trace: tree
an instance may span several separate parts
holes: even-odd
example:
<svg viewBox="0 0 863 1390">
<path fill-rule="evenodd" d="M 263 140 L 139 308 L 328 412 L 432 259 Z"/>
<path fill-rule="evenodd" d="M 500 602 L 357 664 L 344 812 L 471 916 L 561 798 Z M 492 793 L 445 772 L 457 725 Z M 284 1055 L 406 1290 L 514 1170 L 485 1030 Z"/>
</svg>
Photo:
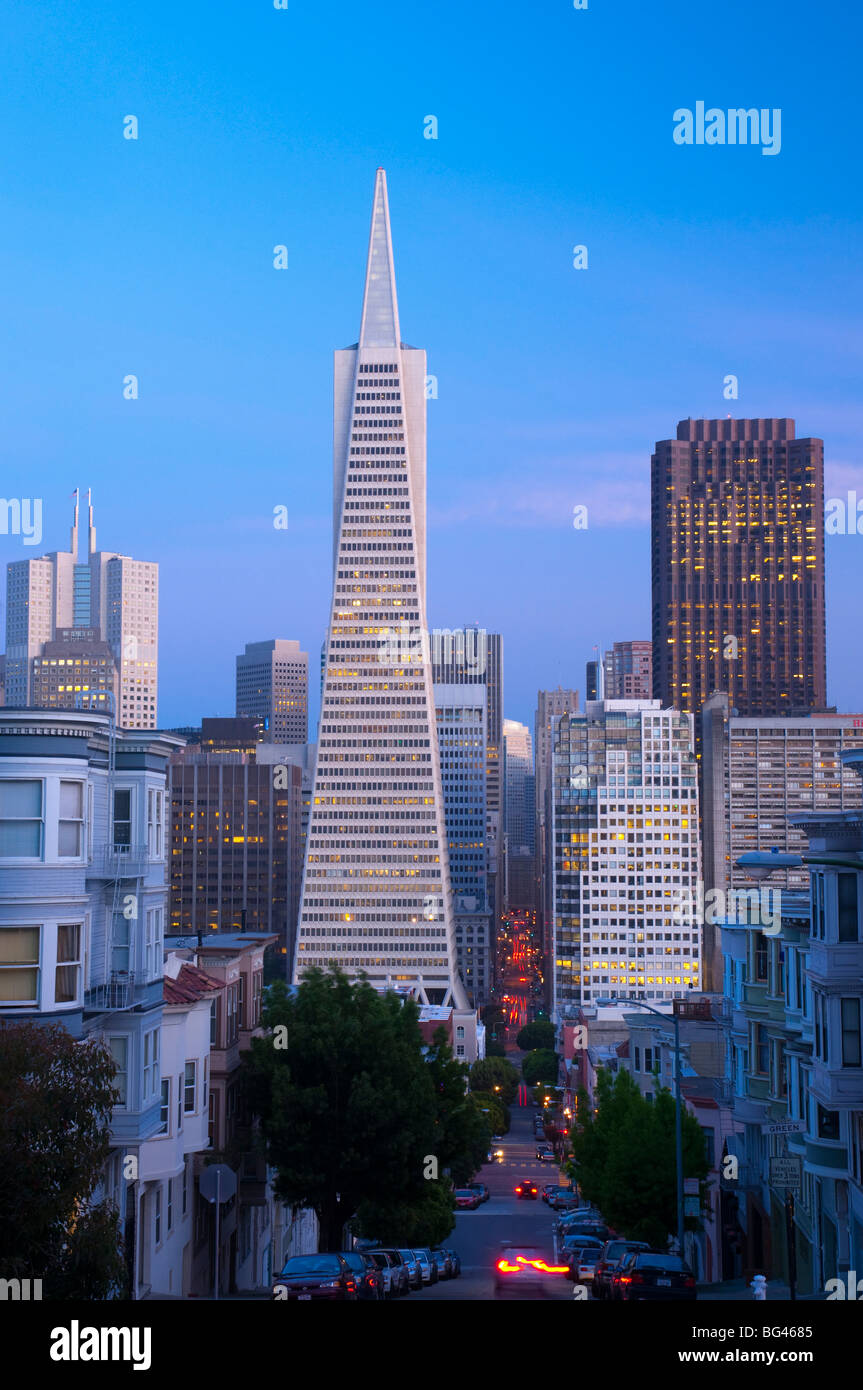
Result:
<svg viewBox="0 0 863 1390">
<path fill-rule="evenodd" d="M 506 1050 L 502 1044 L 495 1042 L 488 1042 L 486 1045 L 486 1057 L 495 1057 L 506 1058 Z"/>
<path fill-rule="evenodd" d="M 555 1085 L 557 1081 L 559 1068 L 559 1060 L 557 1054 L 549 1050 L 538 1049 L 528 1053 L 522 1061 L 522 1072 L 526 1085 L 532 1085 L 538 1083 L 545 1083 L 549 1085 Z"/>
<path fill-rule="evenodd" d="M 573 1171 L 584 1196 L 599 1207 L 608 1223 L 623 1237 L 647 1241 L 662 1248 L 677 1225 L 675 1137 L 675 1102 L 668 1088 L 657 1087 L 654 1103 L 647 1102 L 627 1070 L 619 1072 L 613 1082 L 607 1070 L 601 1068 L 597 1080 L 597 1105 L 594 1114 L 580 1093 L 577 1108 L 580 1126 L 572 1131 Z M 703 1132 L 694 1117 L 684 1110 L 682 1117 L 683 1160 L 684 1176 L 705 1180 L 708 1170 Z M 688 1218 L 687 1228 L 695 1229 L 697 1218 Z"/>
<path fill-rule="evenodd" d="M 470 1090 L 495 1093 L 495 1087 L 499 1088 L 497 1092 L 505 1105 L 510 1106 L 518 1093 L 519 1077 L 516 1069 L 507 1059 L 488 1057 L 474 1063 L 470 1073 Z"/>
<path fill-rule="evenodd" d="M 92 1201 L 110 1151 L 110 1118 L 118 1096 L 114 1088 L 115 1064 L 100 1040 L 76 1041 L 62 1026 L 27 1023 L 0 1026 L 0 1260 L 0 1278 L 42 1278 L 45 1299 L 102 1300 L 125 1296 L 126 1274 L 116 1207 L 107 1201 Z"/>
<path fill-rule="evenodd" d="M 487 1130 L 486 1151 L 494 1135 L 502 1135 L 508 1132 L 510 1127 L 510 1116 L 509 1109 L 503 1103 L 498 1096 L 487 1092 L 471 1092 L 470 1100 L 478 1114 L 482 1117 L 481 1121 Z"/>
<path fill-rule="evenodd" d="M 553 1050 L 555 1038 L 555 1027 L 551 1022 L 535 1021 L 526 1025 L 519 1032 L 516 1039 L 516 1045 L 521 1051 L 529 1052 L 537 1049 L 548 1050 Z"/>
<path fill-rule="evenodd" d="M 485 1159 L 488 1145 L 488 1136 L 484 1119 L 477 1111 L 467 1090 L 468 1066 L 456 1059 L 448 1042 L 445 1029 L 441 1027 L 436 1030 L 426 1057 L 426 1062 L 432 1081 L 436 1108 L 435 1135 L 431 1151 L 437 1157 L 440 1173 L 449 1171 L 456 1187 L 469 1183 Z"/>
<path fill-rule="evenodd" d="M 351 1224 L 357 1234 L 378 1240 L 382 1243 L 411 1248 L 421 1246 L 433 1247 L 441 1243 L 454 1228 L 452 1188 L 445 1179 L 426 1181 L 423 1191 L 409 1201 L 376 1200 L 366 1199 L 360 1203 L 356 1220 Z"/>
<path fill-rule="evenodd" d="M 316 1211 L 320 1225 L 320 1248 L 339 1248 L 344 1224 L 357 1213 L 361 1203 L 386 1209 L 415 1204 L 419 1210 L 433 1200 L 428 1196 L 427 1159 L 435 1156 L 437 1110 L 431 1069 L 425 1062 L 416 1004 L 390 993 L 380 994 L 364 979 L 353 983 L 340 969 L 310 970 L 291 998 L 282 982 L 272 984 L 262 1022 L 271 1036 L 254 1040 L 246 1061 L 249 1107 L 259 1116 L 269 1162 L 279 1170 L 275 1189 L 280 1200 Z"/>
</svg>

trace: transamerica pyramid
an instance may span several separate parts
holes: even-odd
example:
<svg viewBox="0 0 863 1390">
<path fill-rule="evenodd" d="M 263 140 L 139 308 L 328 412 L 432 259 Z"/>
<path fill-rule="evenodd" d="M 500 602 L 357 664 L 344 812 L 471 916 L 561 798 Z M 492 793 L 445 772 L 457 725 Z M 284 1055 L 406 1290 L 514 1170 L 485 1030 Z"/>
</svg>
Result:
<svg viewBox="0 0 863 1390">
<path fill-rule="evenodd" d="M 467 1007 L 466 993 L 456 970 L 446 833 L 427 627 L 426 582 L 426 353 L 401 343 L 385 171 L 377 170 L 359 342 L 335 353 L 333 588 L 313 796 L 309 819 L 293 980 L 298 981 L 309 967 L 336 963 L 351 976 L 364 972 L 375 987 L 403 989 L 422 1003 Z"/>
</svg>

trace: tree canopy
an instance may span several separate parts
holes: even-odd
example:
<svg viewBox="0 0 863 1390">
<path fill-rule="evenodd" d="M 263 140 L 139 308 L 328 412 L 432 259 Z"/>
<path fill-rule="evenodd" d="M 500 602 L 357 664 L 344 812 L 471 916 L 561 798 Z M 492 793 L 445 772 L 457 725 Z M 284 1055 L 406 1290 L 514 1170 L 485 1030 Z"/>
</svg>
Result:
<svg viewBox="0 0 863 1390">
<path fill-rule="evenodd" d="M 591 1109 L 586 1092 L 578 1092 L 577 1107 L 578 1124 L 572 1132 L 573 1160 L 570 1168 L 585 1198 L 596 1205 L 612 1228 L 625 1238 L 647 1241 L 662 1249 L 677 1225 L 675 1134 L 675 1101 L 668 1088 L 658 1088 L 653 1103 L 646 1101 L 629 1072 L 622 1069 L 614 1079 L 602 1068 L 597 1077 L 595 1112 Z M 708 1172 L 704 1135 L 695 1118 L 684 1110 L 682 1117 L 683 1168 L 685 1177 L 695 1177 L 703 1182 Z M 687 1229 L 695 1229 L 697 1218 L 687 1218 Z"/>
<path fill-rule="evenodd" d="M 27 1023 L 0 1025 L 0 1277 L 42 1279 L 44 1299 L 104 1300 L 126 1294 L 126 1274 L 116 1208 L 107 1201 L 92 1201 L 110 1151 L 110 1118 L 116 1098 L 113 1081 L 117 1068 L 101 1040 L 76 1041 L 63 1026 Z"/>
<path fill-rule="evenodd" d="M 537 1083 L 545 1083 L 549 1085 L 555 1085 L 558 1079 L 559 1061 L 557 1054 L 550 1050 L 539 1049 L 529 1052 L 524 1058 L 522 1064 L 522 1072 L 524 1080 L 527 1085 L 533 1085 Z"/>
<path fill-rule="evenodd" d="M 555 1039 L 555 1026 L 549 1021 L 534 1021 L 524 1026 L 518 1034 L 516 1040 L 516 1046 L 521 1050 L 527 1052 L 539 1049 L 546 1050 L 553 1050 Z"/>
<path fill-rule="evenodd" d="M 518 1071 L 506 1058 L 486 1057 L 475 1062 L 470 1071 L 470 1085 L 472 1091 L 490 1092 L 498 1094 L 506 1107 L 511 1105 L 516 1097 L 519 1083 Z M 495 1087 L 500 1088 L 495 1093 Z"/>
</svg>

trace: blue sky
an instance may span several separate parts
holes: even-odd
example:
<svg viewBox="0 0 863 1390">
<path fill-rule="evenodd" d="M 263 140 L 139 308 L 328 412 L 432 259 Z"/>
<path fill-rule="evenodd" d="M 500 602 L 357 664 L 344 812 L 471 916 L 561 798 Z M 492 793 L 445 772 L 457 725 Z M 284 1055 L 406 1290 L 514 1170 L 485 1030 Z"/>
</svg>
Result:
<svg viewBox="0 0 863 1390">
<path fill-rule="evenodd" d="M 421 5 L 290 0 L 286 12 L 263 0 L 130 6 L 16 2 L 6 6 L 0 133 L 0 271 L 4 284 L 0 366 L 4 495 L 44 498 L 44 541 L 38 551 L 0 535 L 0 561 L 67 545 L 71 489 L 93 486 L 99 545 L 161 563 L 160 721 L 165 727 L 232 710 L 234 657 L 247 640 L 301 638 L 316 673 L 330 598 L 332 350 L 356 341 L 375 167 L 387 167 L 403 339 L 427 349 L 440 397 L 429 403 L 429 622 L 442 627 L 475 621 L 505 634 L 506 716 L 532 723 L 536 688 L 582 683 L 592 645 L 650 635 L 649 457 L 686 415 L 794 415 L 799 432 L 825 438 L 828 497 L 863 490 L 860 299 L 859 13 L 833 0 L 731 0 L 719 6 L 599 0 L 576 12 L 569 0 Z M 828 696 L 842 709 L 861 709 L 859 606 L 863 536 L 828 540 Z M 773 158 L 752 147 L 676 146 L 672 112 L 700 100 L 717 107 L 781 108 L 782 149 Z M 589 505 L 589 530 L 572 530 L 575 504 Z M 273 246 L 289 246 L 289 270 L 273 270 Z M 139 400 L 123 400 L 123 377 L 139 376 Z M 125 115 L 138 116 L 139 140 L 122 139 Z M 588 246 L 588 270 L 573 269 L 573 245 Z M 739 377 L 739 400 L 723 399 L 724 376 Z M 288 531 L 272 528 L 274 506 L 288 507 Z M 426 115 L 438 117 L 438 140 L 423 139 Z"/>
</svg>

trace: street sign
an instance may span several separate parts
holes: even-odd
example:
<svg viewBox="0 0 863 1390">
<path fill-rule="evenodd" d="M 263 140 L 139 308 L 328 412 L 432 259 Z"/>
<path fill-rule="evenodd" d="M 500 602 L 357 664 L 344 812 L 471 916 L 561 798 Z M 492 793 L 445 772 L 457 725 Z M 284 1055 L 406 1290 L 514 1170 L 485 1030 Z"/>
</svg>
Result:
<svg viewBox="0 0 863 1390">
<path fill-rule="evenodd" d="M 769 1182 L 773 1186 L 799 1191 L 802 1185 L 802 1159 L 797 1155 L 770 1156 Z"/>
<path fill-rule="evenodd" d="M 699 1196 L 699 1178 L 684 1178 L 684 1194 L 687 1196 Z"/>
<path fill-rule="evenodd" d="M 210 1203 L 215 1203 L 217 1196 L 217 1186 L 219 1199 L 222 1203 L 228 1200 L 236 1194 L 237 1188 L 237 1179 L 235 1173 L 226 1165 L 220 1164 L 206 1166 L 201 1174 L 199 1186 L 201 1195 Z"/>
<path fill-rule="evenodd" d="M 761 1126 L 761 1133 L 768 1135 L 781 1135 L 805 1133 L 807 1126 L 805 1120 L 783 1120 L 781 1121 L 769 1122 Z"/>
<path fill-rule="evenodd" d="M 684 1215 L 697 1218 L 700 1214 L 700 1200 L 698 1196 L 686 1195 L 684 1198 Z"/>
</svg>

